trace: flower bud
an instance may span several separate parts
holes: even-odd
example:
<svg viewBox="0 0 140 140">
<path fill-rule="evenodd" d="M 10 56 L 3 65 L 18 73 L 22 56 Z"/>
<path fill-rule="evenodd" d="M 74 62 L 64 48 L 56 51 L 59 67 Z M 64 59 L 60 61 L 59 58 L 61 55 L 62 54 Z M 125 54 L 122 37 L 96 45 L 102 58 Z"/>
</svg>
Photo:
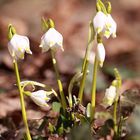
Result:
<svg viewBox="0 0 140 140">
<path fill-rule="evenodd" d="M 106 89 L 105 96 L 103 100 L 103 105 L 106 106 L 110 106 L 114 103 L 116 96 L 116 87 L 112 85 L 110 87 Z"/>
<path fill-rule="evenodd" d="M 8 48 L 10 53 L 13 58 L 17 60 L 18 59 L 24 59 L 24 54 L 25 52 L 31 54 L 32 54 L 31 49 L 30 51 L 29 40 L 26 36 L 17 35 L 19 34 L 14 34 L 10 40 L 8 44 Z"/>
<path fill-rule="evenodd" d="M 63 36 L 57 31 L 53 28 L 51 28 L 42 36 L 41 41 L 40 47 L 42 48 L 42 52 L 45 52 L 49 50 L 49 49 L 56 50 L 57 48 L 61 48 L 63 51 L 63 45 L 62 47 L 63 43 Z"/>
<path fill-rule="evenodd" d="M 97 48 L 97 58 L 99 62 L 100 67 L 104 66 L 103 65 L 103 63 L 105 59 L 105 49 L 102 43 L 98 43 Z"/>
<path fill-rule="evenodd" d="M 34 103 L 41 107 L 45 107 L 49 105 L 47 103 L 50 99 L 49 95 L 52 93 L 42 90 L 39 90 L 35 92 L 32 92 L 30 97 L 33 101 Z"/>
</svg>

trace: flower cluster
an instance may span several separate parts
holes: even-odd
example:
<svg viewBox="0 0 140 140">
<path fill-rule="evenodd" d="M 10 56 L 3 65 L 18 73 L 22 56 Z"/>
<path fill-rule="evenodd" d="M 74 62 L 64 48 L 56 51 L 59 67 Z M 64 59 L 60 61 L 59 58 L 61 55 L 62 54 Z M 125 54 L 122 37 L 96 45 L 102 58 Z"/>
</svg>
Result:
<svg viewBox="0 0 140 140">
<path fill-rule="evenodd" d="M 30 49 L 30 45 L 28 37 L 20 35 L 17 34 L 15 28 L 11 25 L 9 25 L 9 29 L 8 36 L 9 37 L 8 48 L 9 52 L 13 59 L 13 63 L 17 63 L 15 62 L 19 59 L 24 59 L 25 52 L 29 54 L 32 54 L 32 51 Z M 63 51 L 63 37 L 54 27 L 50 27 L 43 36 L 42 35 L 40 47 L 42 48 L 42 52 L 45 52 L 49 50 L 50 48 L 53 52 L 54 51 L 59 48 L 61 48 Z M 41 107 L 45 107 L 49 105 L 47 103 L 50 99 L 49 95 L 53 93 L 54 92 L 48 92 L 43 90 L 40 90 L 33 92 L 28 95 L 32 99 L 34 103 Z"/>
<path fill-rule="evenodd" d="M 55 52 L 59 47 L 63 52 L 63 37 L 55 28 L 55 23 L 51 19 L 47 19 L 42 18 L 42 28 L 45 33 L 41 38 L 41 42 L 39 46 L 42 50 L 43 53 L 49 51 L 50 51 L 52 60 L 52 64 L 53 64 L 59 91 L 58 95 L 53 88 L 48 85 L 43 84 L 35 81 L 26 80 L 21 82 L 18 67 L 18 63 L 17 63 L 19 59 L 24 59 L 25 53 L 32 54 L 32 52 L 30 49 L 30 43 L 28 37 L 17 34 L 15 29 L 10 23 L 8 31 L 8 37 L 9 41 L 8 46 L 9 52 L 13 59 L 13 63 L 17 82 L 17 85 L 19 90 L 22 115 L 25 127 L 27 140 L 31 140 L 31 138 L 26 114 L 26 110 L 24 100 L 24 95 L 26 95 L 37 105 L 41 107 L 49 107 L 48 103 L 51 99 L 52 93 L 56 97 L 59 103 L 55 102 L 52 103 L 52 110 L 59 112 L 58 121 L 54 124 L 48 123 L 48 131 L 52 134 L 57 134 L 64 135 L 68 132 L 70 132 L 70 128 L 72 128 L 72 123 L 77 125 L 85 123 L 89 123 L 93 124 L 93 123 L 96 118 L 96 92 L 97 80 L 98 66 L 102 67 L 105 59 L 105 49 L 102 41 L 103 35 L 108 39 L 111 35 L 114 39 L 116 36 L 116 32 L 117 26 L 114 20 L 111 15 L 111 5 L 108 1 L 108 6 L 103 4 L 102 0 L 97 0 L 96 6 L 97 12 L 94 18 L 90 23 L 89 26 L 88 43 L 81 71 L 75 74 L 71 80 L 68 87 L 68 92 L 67 97 L 64 93 L 63 87 L 57 65 L 57 60 L 55 57 Z M 109 88 L 106 89 L 105 95 L 101 103 L 104 107 L 108 107 L 114 104 L 113 120 L 114 122 L 114 133 L 115 139 L 118 133 L 117 118 L 117 109 L 118 101 L 120 96 L 119 91 L 120 86 L 121 88 L 121 77 L 117 69 L 114 68 L 115 78 Z M 81 112 L 76 112 L 75 107 L 76 106 L 82 105 L 85 86 L 86 81 L 86 77 L 88 73 L 88 68 L 90 53 L 94 39 L 97 39 L 97 49 L 93 70 L 93 75 L 91 89 L 91 100 L 85 108 L 85 113 Z M 79 90 L 78 97 L 72 95 L 72 92 L 74 85 L 80 82 L 80 86 Z M 111 118 L 103 112 L 102 116 L 106 119 Z M 32 91 L 28 91 L 27 85 L 32 87 Z M 37 91 L 35 86 L 39 87 Z M 66 127 L 65 125 L 68 121 L 68 125 Z M 59 131 L 61 127 L 61 133 Z"/>
<path fill-rule="evenodd" d="M 95 31 L 97 34 L 101 33 L 108 39 L 111 35 L 114 39 L 116 37 L 116 33 L 117 25 L 113 18 L 112 18 L 111 14 L 107 14 L 107 15 L 100 11 L 98 11 L 95 16 L 93 20 L 93 23 Z"/>
<path fill-rule="evenodd" d="M 108 39 L 111 35 L 114 39 L 116 37 L 116 33 L 117 25 L 113 18 L 112 17 L 110 13 L 111 11 L 112 10 L 108 10 L 109 8 L 111 9 L 111 7 L 110 2 L 108 8 L 107 10 L 106 8 L 106 12 L 104 14 L 104 10 L 103 12 L 102 7 L 101 8 L 98 2 L 97 3 L 97 12 L 93 20 L 93 24 L 96 35 L 104 36 Z M 104 44 L 103 46 L 102 41 L 100 41 L 99 43 L 98 41 L 97 50 L 97 57 L 99 61 L 99 64 L 102 68 L 103 64 L 103 63 L 105 59 L 105 53 Z"/>
<path fill-rule="evenodd" d="M 30 45 L 28 37 L 16 34 L 13 34 L 9 41 L 8 46 L 9 51 L 11 56 L 12 56 L 12 58 L 17 60 L 20 59 L 24 59 L 25 52 L 31 54 L 32 54 L 31 50 L 30 49 Z M 57 48 L 61 48 L 63 52 L 64 48 L 63 50 L 63 37 L 56 29 L 51 27 L 52 28 L 48 29 L 46 33 L 42 36 L 41 41 L 40 47 L 42 48 L 42 52 L 45 52 L 49 50 L 50 49 L 54 50 L 53 51 L 57 49 Z"/>
</svg>

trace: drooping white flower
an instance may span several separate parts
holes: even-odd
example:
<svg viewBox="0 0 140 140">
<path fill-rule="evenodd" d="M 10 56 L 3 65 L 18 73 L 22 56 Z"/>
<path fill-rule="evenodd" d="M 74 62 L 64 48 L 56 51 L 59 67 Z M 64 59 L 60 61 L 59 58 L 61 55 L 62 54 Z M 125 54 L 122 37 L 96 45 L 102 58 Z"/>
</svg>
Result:
<svg viewBox="0 0 140 140">
<path fill-rule="evenodd" d="M 30 49 L 29 40 L 26 36 L 22 36 L 17 34 L 15 34 L 11 39 L 8 44 L 8 49 L 11 55 L 14 59 L 24 59 L 24 54 L 25 52 L 31 54 L 32 54 L 31 50 Z"/>
<path fill-rule="evenodd" d="M 103 104 L 106 106 L 110 106 L 114 103 L 116 96 L 117 92 L 116 94 L 116 87 L 112 85 L 110 87 L 106 89 L 105 95 L 103 100 Z"/>
<path fill-rule="evenodd" d="M 32 92 L 30 97 L 34 102 L 36 104 L 41 107 L 45 107 L 49 105 L 47 103 L 50 99 L 49 95 L 53 93 L 52 92 L 48 92 L 43 90 L 39 90 L 35 92 Z"/>
<path fill-rule="evenodd" d="M 95 16 L 93 20 L 93 24 L 95 32 L 98 33 L 102 32 L 105 28 L 107 17 L 103 12 L 99 11 L 98 11 Z"/>
<path fill-rule="evenodd" d="M 98 43 L 97 48 L 97 58 L 99 62 L 100 67 L 104 66 L 103 65 L 103 63 L 105 59 L 105 49 L 103 44 L 102 43 Z"/>
<path fill-rule="evenodd" d="M 111 34 L 114 39 L 116 36 L 117 25 L 115 21 L 110 14 L 107 14 L 106 27 L 106 29 L 104 35 L 107 39 L 108 38 L 110 37 Z"/>
<path fill-rule="evenodd" d="M 61 48 L 63 51 L 63 36 L 57 31 L 53 28 L 51 28 L 42 36 L 41 41 L 40 47 L 42 48 L 42 52 L 45 52 L 49 50 L 49 49 L 53 49 L 54 50 L 58 48 Z"/>
</svg>

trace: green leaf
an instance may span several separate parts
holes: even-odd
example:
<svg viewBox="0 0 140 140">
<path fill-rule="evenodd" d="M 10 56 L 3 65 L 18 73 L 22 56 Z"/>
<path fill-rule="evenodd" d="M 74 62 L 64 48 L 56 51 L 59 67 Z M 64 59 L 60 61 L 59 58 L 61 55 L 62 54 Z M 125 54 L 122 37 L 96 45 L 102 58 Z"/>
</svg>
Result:
<svg viewBox="0 0 140 140">
<path fill-rule="evenodd" d="M 58 112 L 59 113 L 60 112 L 61 104 L 58 102 L 53 102 L 52 105 L 52 109 L 54 112 Z"/>
</svg>

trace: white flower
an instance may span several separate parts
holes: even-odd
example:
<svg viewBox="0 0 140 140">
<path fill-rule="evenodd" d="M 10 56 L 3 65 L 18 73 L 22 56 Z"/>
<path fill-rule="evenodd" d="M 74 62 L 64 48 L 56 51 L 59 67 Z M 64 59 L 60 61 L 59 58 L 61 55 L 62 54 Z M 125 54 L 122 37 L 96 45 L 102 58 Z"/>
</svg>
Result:
<svg viewBox="0 0 140 140">
<path fill-rule="evenodd" d="M 117 25 L 113 18 L 112 18 L 111 14 L 104 15 L 106 14 L 102 13 L 104 12 L 98 11 L 96 15 L 93 20 L 94 29 L 97 34 L 98 32 L 98 34 L 102 32 L 106 38 L 109 38 L 111 34 L 114 39 L 116 36 Z"/>
<path fill-rule="evenodd" d="M 103 65 L 103 63 L 105 59 L 105 49 L 102 43 L 98 43 L 97 48 L 97 58 L 99 62 L 100 67 L 104 66 Z"/>
<path fill-rule="evenodd" d="M 105 96 L 103 100 L 103 104 L 107 106 L 111 106 L 114 102 L 116 97 L 116 87 L 112 85 L 110 87 L 106 89 Z"/>
<path fill-rule="evenodd" d="M 110 14 L 107 15 L 106 25 L 106 29 L 104 35 L 107 39 L 108 38 L 110 37 L 111 34 L 114 39 L 116 36 L 117 24 L 116 23 Z"/>
<path fill-rule="evenodd" d="M 61 48 L 63 51 L 63 45 L 62 47 L 63 43 L 63 36 L 57 31 L 53 28 L 51 28 L 42 36 L 41 41 L 40 47 L 42 48 L 42 52 L 45 52 L 49 50 L 49 49 L 53 49 L 54 50 L 58 48 Z"/>
<path fill-rule="evenodd" d="M 14 59 L 24 59 L 24 54 L 25 52 L 31 54 L 32 54 L 31 49 L 30 51 L 29 40 L 26 36 L 23 36 L 16 34 L 14 35 L 13 35 L 12 39 L 9 41 L 8 46 L 9 51 L 11 55 Z"/>
<path fill-rule="evenodd" d="M 49 95 L 53 93 L 52 92 L 48 92 L 43 90 L 39 90 L 35 92 L 32 92 L 30 97 L 34 102 L 36 104 L 41 107 L 45 107 L 49 105 L 47 103 L 50 99 Z"/>
<path fill-rule="evenodd" d="M 105 28 L 107 16 L 102 12 L 100 11 L 98 11 L 95 16 L 93 20 L 93 24 L 95 32 L 98 33 L 102 32 Z"/>
</svg>

